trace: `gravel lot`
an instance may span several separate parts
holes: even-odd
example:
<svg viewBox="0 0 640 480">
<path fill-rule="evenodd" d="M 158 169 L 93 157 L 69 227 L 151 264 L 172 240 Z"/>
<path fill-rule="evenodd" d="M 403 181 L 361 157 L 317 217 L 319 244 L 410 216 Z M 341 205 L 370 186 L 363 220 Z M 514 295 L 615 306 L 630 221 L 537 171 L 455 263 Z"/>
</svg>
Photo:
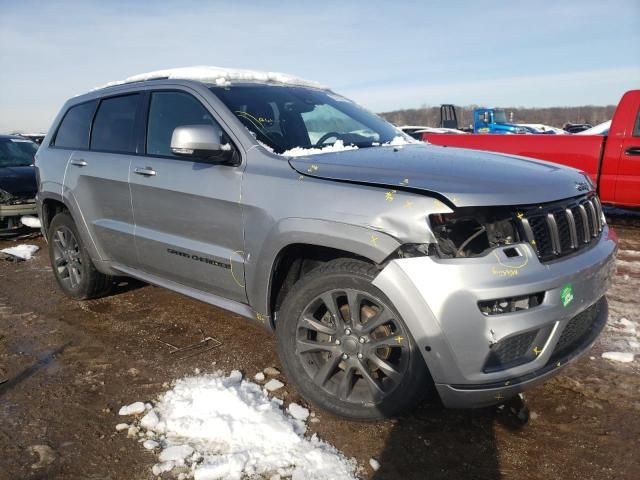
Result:
<svg viewBox="0 0 640 480">
<path fill-rule="evenodd" d="M 170 387 L 166 383 L 195 372 L 239 369 L 249 378 L 266 367 L 278 367 L 274 338 L 255 323 L 160 288 L 131 282 L 108 298 L 79 303 L 65 298 L 57 288 L 50 269 L 43 239 L 23 241 L 42 247 L 30 261 L 15 263 L 0 260 L 0 383 L 0 479 L 153 479 L 151 468 L 157 457 L 114 427 L 123 420 L 117 414 L 121 406 L 138 400 L 151 401 Z M 319 422 L 309 424 L 309 429 L 359 463 L 361 478 L 385 479 L 462 478 L 493 479 L 640 479 L 640 349 L 637 343 L 640 330 L 640 216 L 616 214 L 610 218 L 620 237 L 617 278 L 610 293 L 610 324 L 591 351 L 552 380 L 525 394 L 533 416 L 527 426 L 519 427 L 510 416 L 495 409 L 451 411 L 429 403 L 402 419 L 368 424 L 349 422 L 316 410 Z M 164 342 L 182 346 L 200 339 L 201 331 L 223 342 L 221 347 L 178 361 Z M 632 363 L 615 362 L 601 358 L 604 351 L 630 351 L 638 354 Z M 275 394 L 286 401 L 306 404 L 289 384 Z M 370 457 L 378 460 L 382 467 L 375 473 L 369 465 Z M 1 241 L 0 249 L 15 243 Z M 619 323 L 624 317 L 632 323 Z"/>
</svg>

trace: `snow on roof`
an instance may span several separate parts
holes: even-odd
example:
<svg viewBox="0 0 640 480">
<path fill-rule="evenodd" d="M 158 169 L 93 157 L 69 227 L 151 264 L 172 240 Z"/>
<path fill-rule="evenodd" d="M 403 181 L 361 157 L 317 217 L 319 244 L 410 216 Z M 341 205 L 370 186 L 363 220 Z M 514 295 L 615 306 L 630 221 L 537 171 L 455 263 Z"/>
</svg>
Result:
<svg viewBox="0 0 640 480">
<path fill-rule="evenodd" d="M 318 88 L 327 88 L 317 82 L 303 79 L 288 74 L 276 72 L 265 72 L 241 69 L 234 69 L 212 66 L 192 66 L 160 70 L 134 75 L 122 80 L 110 82 L 93 90 L 129 83 L 161 78 L 178 79 L 186 79 L 224 86 L 230 85 L 233 81 L 264 83 L 270 83 L 303 86 Z"/>
</svg>

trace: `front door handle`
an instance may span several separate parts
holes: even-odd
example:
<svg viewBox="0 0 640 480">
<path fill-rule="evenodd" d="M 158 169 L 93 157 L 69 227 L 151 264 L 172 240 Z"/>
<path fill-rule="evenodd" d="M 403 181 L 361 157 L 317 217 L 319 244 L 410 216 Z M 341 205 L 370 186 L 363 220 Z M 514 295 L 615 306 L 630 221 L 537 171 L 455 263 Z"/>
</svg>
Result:
<svg viewBox="0 0 640 480">
<path fill-rule="evenodd" d="M 635 156 L 640 156 L 640 147 L 633 146 L 626 149 L 625 152 L 626 155 Z"/>
<path fill-rule="evenodd" d="M 83 159 L 72 159 L 70 162 L 71 164 L 79 167 L 83 167 L 88 165 L 88 163 Z"/>
<path fill-rule="evenodd" d="M 150 167 L 148 167 L 140 168 L 138 167 L 134 169 L 134 173 L 144 176 L 155 176 L 157 172 Z"/>
</svg>

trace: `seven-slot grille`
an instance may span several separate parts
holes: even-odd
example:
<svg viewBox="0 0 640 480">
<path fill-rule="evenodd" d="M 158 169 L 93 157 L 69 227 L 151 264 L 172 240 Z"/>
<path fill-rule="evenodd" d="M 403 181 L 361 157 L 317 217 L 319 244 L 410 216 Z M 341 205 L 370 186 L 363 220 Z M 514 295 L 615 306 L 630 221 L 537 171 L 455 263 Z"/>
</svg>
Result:
<svg viewBox="0 0 640 480">
<path fill-rule="evenodd" d="M 546 207 L 530 209 L 525 214 L 518 214 L 519 221 L 525 238 L 536 250 L 541 261 L 548 261 L 568 255 L 589 245 L 593 239 L 598 237 L 603 228 L 601 203 L 596 195 L 561 203 L 555 203 Z"/>
</svg>

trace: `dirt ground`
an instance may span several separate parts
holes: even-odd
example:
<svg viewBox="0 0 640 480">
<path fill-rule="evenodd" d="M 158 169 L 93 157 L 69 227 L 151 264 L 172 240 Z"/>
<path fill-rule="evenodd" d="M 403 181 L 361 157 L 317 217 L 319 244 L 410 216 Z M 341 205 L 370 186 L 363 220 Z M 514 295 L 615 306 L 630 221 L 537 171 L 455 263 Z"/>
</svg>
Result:
<svg viewBox="0 0 640 480">
<path fill-rule="evenodd" d="M 0 479 L 153 479 L 150 469 L 157 458 L 125 434 L 115 432 L 120 406 L 139 400 L 152 400 L 169 388 L 168 382 L 194 372 L 238 369 L 251 376 L 268 366 L 279 367 L 274 338 L 255 323 L 163 289 L 134 282 L 123 285 L 109 298 L 77 303 L 64 297 L 55 284 L 43 239 L 22 241 L 43 247 L 32 260 L 16 263 L 0 260 Z M 321 422 L 309 424 L 309 429 L 361 464 L 360 476 L 366 479 L 600 479 L 639 479 L 640 471 L 640 355 L 631 363 L 617 363 L 601 358 L 602 351 L 627 349 L 630 339 L 614 322 L 622 317 L 640 323 L 640 216 L 617 215 L 610 219 L 621 239 L 616 282 L 609 295 L 611 303 L 610 324 L 591 351 L 551 381 L 526 393 L 526 399 L 533 414 L 528 426 L 518 427 L 512 417 L 493 408 L 473 411 L 453 411 L 428 403 L 409 416 L 397 420 L 365 424 L 346 421 L 316 410 Z M 182 360 L 175 360 L 163 341 L 182 346 L 200 339 L 201 331 L 222 341 L 222 347 Z M 291 384 L 277 396 L 304 404 Z M 368 466 L 370 457 L 378 459 L 382 466 L 376 473 Z M 0 249 L 14 243 L 2 241 Z"/>
</svg>

